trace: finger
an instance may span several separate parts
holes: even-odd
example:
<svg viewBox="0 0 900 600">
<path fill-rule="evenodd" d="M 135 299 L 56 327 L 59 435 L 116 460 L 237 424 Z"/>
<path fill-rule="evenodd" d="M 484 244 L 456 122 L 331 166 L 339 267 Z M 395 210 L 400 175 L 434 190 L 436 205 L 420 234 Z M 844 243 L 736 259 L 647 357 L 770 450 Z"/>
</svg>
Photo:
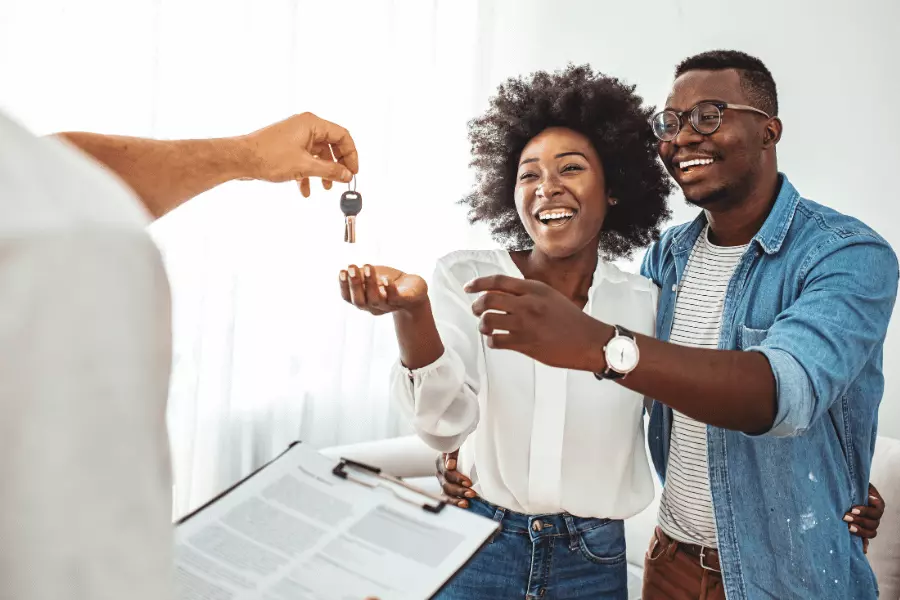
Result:
<svg viewBox="0 0 900 600">
<path fill-rule="evenodd" d="M 359 170 L 357 149 L 354 141 L 348 130 L 338 125 L 323 119 L 318 119 L 314 132 L 314 137 L 317 142 L 323 142 L 331 145 L 335 158 L 352 173 L 358 173 Z"/>
<path fill-rule="evenodd" d="M 877 535 L 877 530 L 871 529 L 865 529 L 851 523 L 848 527 L 851 534 L 858 537 L 865 539 L 874 539 Z"/>
<path fill-rule="evenodd" d="M 494 349 L 515 349 L 516 345 L 516 336 L 509 334 L 494 333 L 486 336 L 487 347 Z"/>
<path fill-rule="evenodd" d="M 844 521 L 853 525 L 860 529 L 875 531 L 879 528 L 880 520 L 874 519 L 870 519 L 858 516 L 848 516 L 850 515 L 844 517 Z"/>
<path fill-rule="evenodd" d="M 378 294 L 383 298 L 383 304 L 392 309 L 401 309 L 410 305 L 410 300 L 404 296 L 397 287 L 396 282 L 392 282 L 385 276 L 379 276 Z"/>
<path fill-rule="evenodd" d="M 449 470 L 455 470 L 457 467 L 458 454 L 458 450 L 443 455 L 446 467 Z"/>
<path fill-rule="evenodd" d="M 370 305 L 377 308 L 384 308 L 386 303 L 386 294 L 382 293 L 380 288 L 383 287 L 379 281 L 375 269 L 369 264 L 363 266 L 362 273 L 366 296 Z"/>
<path fill-rule="evenodd" d="M 864 554 L 867 554 L 867 552 L 869 544 L 869 539 L 865 538 L 863 540 L 863 548 Z"/>
<path fill-rule="evenodd" d="M 352 302 L 348 278 L 348 274 L 346 270 L 341 270 L 339 274 L 339 278 L 341 291 L 341 296 L 345 302 L 352 303 Z"/>
<path fill-rule="evenodd" d="M 868 499 L 869 507 L 874 508 L 879 511 L 883 514 L 885 506 L 885 502 L 876 488 L 870 484 L 870 493 Z"/>
<path fill-rule="evenodd" d="M 353 174 L 345 167 L 341 163 L 330 160 L 324 160 L 320 158 L 316 158 L 311 155 L 306 155 L 299 166 L 300 172 L 303 178 L 316 177 L 333 181 L 340 181 L 346 183 L 350 182 Z"/>
<path fill-rule="evenodd" d="M 355 265 L 351 265 L 348 269 L 349 283 L 352 304 L 360 308 L 367 308 L 366 296 L 360 271 Z"/>
<path fill-rule="evenodd" d="M 519 320 L 517 316 L 503 313 L 489 312 L 482 315 L 479 322 L 479 331 L 485 335 L 491 335 L 497 330 L 508 333 L 517 330 Z"/>
<path fill-rule="evenodd" d="M 474 279 L 465 285 L 465 291 L 469 293 L 474 293 L 488 291 L 500 291 L 515 295 L 522 295 L 534 290 L 535 286 L 533 282 L 524 279 L 511 277 L 503 275 L 493 275 Z"/>
<path fill-rule="evenodd" d="M 501 311 L 507 313 L 514 313 L 519 308 L 520 304 L 518 297 L 506 293 L 500 292 L 489 291 L 478 297 L 472 304 L 472 312 L 477 316 L 481 316 L 485 311 L 492 310 Z"/>
<path fill-rule="evenodd" d="M 468 488 L 470 488 L 472 484 L 470 480 L 459 472 L 455 470 L 448 470 L 443 473 L 444 477 L 447 482 L 462 486 Z"/>
<path fill-rule="evenodd" d="M 454 498 L 463 499 L 474 497 L 474 492 L 469 488 L 446 481 L 442 484 L 442 488 L 446 494 Z"/>
<path fill-rule="evenodd" d="M 474 497 L 474 493 L 471 489 L 455 484 L 445 482 L 442 487 L 445 495 L 458 500 L 463 500 Z"/>
<path fill-rule="evenodd" d="M 304 198 L 308 198 L 310 195 L 310 189 L 309 178 L 303 177 L 298 180 L 298 185 L 302 195 Z"/>
<path fill-rule="evenodd" d="M 880 520 L 884 514 L 883 506 L 854 506 L 847 514 L 856 517 L 861 517 L 873 520 Z"/>
<path fill-rule="evenodd" d="M 331 148 L 328 144 L 321 144 L 313 148 L 312 153 L 314 157 L 322 160 L 329 161 L 329 160 L 333 162 L 335 160 L 332 153 Z M 330 190 L 334 183 L 328 179 L 321 179 L 322 185 L 325 190 Z"/>
</svg>

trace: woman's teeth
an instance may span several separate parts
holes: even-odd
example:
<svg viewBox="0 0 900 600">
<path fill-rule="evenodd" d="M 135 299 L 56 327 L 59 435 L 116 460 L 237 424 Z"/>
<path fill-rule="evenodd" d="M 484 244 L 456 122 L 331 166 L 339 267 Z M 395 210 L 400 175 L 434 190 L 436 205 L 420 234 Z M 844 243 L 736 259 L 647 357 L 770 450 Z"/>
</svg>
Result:
<svg viewBox="0 0 900 600">
<path fill-rule="evenodd" d="M 552 224 L 558 225 L 566 222 L 574 216 L 575 211 L 570 209 L 547 209 L 539 212 L 537 216 L 540 221 L 545 225 Z"/>
</svg>

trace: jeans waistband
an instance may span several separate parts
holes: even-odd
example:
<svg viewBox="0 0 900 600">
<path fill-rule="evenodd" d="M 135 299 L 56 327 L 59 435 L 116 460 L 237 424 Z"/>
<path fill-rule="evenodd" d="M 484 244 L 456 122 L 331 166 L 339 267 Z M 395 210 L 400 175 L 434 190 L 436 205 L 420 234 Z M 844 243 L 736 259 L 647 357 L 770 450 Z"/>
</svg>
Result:
<svg viewBox="0 0 900 600">
<path fill-rule="evenodd" d="M 579 533 L 614 524 L 624 527 L 623 522 L 619 520 L 577 517 L 566 513 L 543 514 L 529 515 L 516 512 L 495 505 L 479 498 L 470 500 L 470 511 L 493 520 L 501 524 L 503 531 L 516 533 L 529 534 L 532 538 L 562 536 L 573 536 Z"/>
</svg>

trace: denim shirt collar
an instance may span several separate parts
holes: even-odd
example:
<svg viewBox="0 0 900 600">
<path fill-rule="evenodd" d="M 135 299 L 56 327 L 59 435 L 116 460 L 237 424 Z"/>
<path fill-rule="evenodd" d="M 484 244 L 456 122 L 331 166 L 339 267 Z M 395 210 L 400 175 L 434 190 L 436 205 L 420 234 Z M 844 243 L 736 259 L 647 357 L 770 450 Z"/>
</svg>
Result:
<svg viewBox="0 0 900 600">
<path fill-rule="evenodd" d="M 800 199 L 800 195 L 784 174 L 779 172 L 780 189 L 770 213 L 762 226 L 752 240 L 757 242 L 766 254 L 775 254 L 779 252 L 787 235 Z M 690 251 L 708 222 L 705 211 L 701 211 L 697 218 L 687 227 L 674 238 L 672 250 L 675 255 L 682 254 Z"/>
</svg>

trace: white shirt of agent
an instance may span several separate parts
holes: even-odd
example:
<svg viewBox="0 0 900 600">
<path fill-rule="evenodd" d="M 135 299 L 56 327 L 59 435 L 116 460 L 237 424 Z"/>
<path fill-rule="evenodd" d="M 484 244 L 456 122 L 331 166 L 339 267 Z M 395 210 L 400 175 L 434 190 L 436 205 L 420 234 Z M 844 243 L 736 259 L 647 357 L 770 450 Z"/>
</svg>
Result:
<svg viewBox="0 0 900 600">
<path fill-rule="evenodd" d="M 579 517 L 627 518 L 643 510 L 653 498 L 654 489 L 644 448 L 641 396 L 611 381 L 598 381 L 592 373 L 549 367 L 515 351 L 488 349 L 470 307 L 478 295 L 463 292 L 465 283 L 477 277 L 499 274 L 522 278 L 522 274 L 506 251 L 456 251 L 438 262 L 429 293 L 445 353 L 431 365 L 411 372 L 398 364 L 392 373 L 391 394 L 409 417 L 420 437 L 432 448 L 445 452 L 460 448 L 459 470 L 472 480 L 474 490 L 487 501 L 523 514 L 568 512 Z M 604 322 L 621 325 L 637 333 L 653 335 L 658 291 L 648 279 L 624 272 L 601 260 L 596 269 L 584 312 Z"/>
<path fill-rule="evenodd" d="M 145 230 L 148 217 L 130 190 L 98 165 L 56 139 L 38 139 L 0 113 L 0 447 L 0 600 L 162 600 L 172 597 L 171 481 L 165 415 L 171 348 L 169 289 L 159 254 Z"/>
</svg>

